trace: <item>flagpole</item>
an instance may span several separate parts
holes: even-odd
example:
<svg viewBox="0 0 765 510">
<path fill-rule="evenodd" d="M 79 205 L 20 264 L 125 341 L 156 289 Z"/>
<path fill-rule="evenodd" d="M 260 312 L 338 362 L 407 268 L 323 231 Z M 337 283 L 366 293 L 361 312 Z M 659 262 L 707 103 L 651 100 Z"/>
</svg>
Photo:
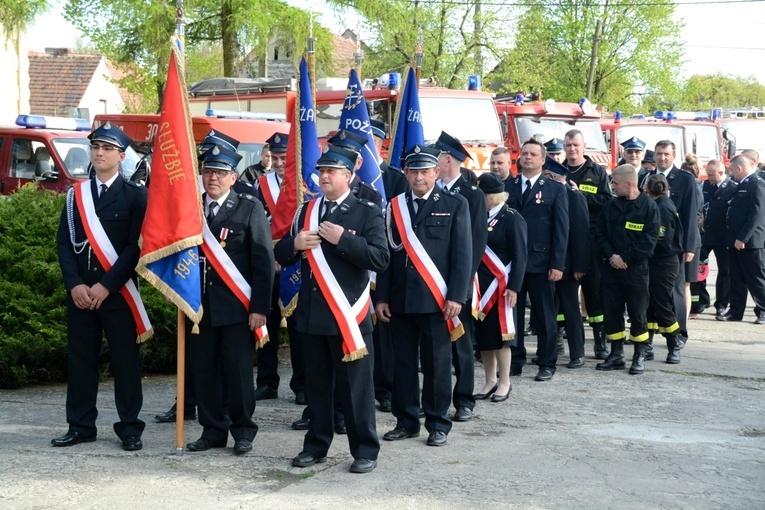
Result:
<svg viewBox="0 0 765 510">
<path fill-rule="evenodd" d="M 421 70 L 423 55 L 423 40 L 422 29 L 420 29 L 417 40 L 415 52 L 415 73 L 417 81 L 417 86 L 419 89 L 419 85 Z"/>
<path fill-rule="evenodd" d="M 182 455 L 184 450 L 184 430 L 185 408 L 185 352 L 186 348 L 185 343 L 185 327 L 186 325 L 184 313 L 178 307 L 177 322 L 177 385 L 176 408 L 176 455 Z"/>
<path fill-rule="evenodd" d="M 307 42 L 306 61 L 308 66 L 309 78 L 311 83 L 312 99 L 315 108 L 316 108 L 315 65 L 315 40 L 313 36 L 313 12 L 310 16 L 309 35 Z"/>
<path fill-rule="evenodd" d="M 357 74 L 361 80 L 361 69 L 363 53 L 362 54 L 360 34 L 360 30 L 357 24 L 356 45 L 356 49 L 354 53 L 355 66 Z"/>
</svg>

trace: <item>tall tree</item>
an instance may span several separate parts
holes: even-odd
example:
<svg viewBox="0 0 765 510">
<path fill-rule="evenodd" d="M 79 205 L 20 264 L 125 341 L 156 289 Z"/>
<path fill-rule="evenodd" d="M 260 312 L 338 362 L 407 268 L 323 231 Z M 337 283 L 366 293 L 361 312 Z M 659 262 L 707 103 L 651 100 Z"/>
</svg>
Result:
<svg viewBox="0 0 765 510">
<path fill-rule="evenodd" d="M 643 94 L 674 96 L 678 88 L 676 77 L 682 65 L 682 52 L 679 35 L 680 24 L 673 21 L 674 7 L 672 3 L 633 4 L 622 2 L 563 1 L 530 0 L 520 20 L 514 47 L 506 54 L 497 70 L 497 81 L 504 82 L 502 92 L 512 93 L 519 90 L 539 87 L 544 90 L 546 96 L 565 101 L 577 101 L 585 94 L 588 74 L 592 56 L 593 40 L 598 19 L 603 23 L 596 57 L 592 101 L 613 109 L 630 109 L 640 104 Z"/>
<path fill-rule="evenodd" d="M 29 23 L 33 21 L 37 15 L 41 14 L 49 9 L 49 4 L 48 0 L 3 0 L 0 4 L 0 27 L 6 39 L 10 39 L 15 33 L 24 31 Z"/>
</svg>

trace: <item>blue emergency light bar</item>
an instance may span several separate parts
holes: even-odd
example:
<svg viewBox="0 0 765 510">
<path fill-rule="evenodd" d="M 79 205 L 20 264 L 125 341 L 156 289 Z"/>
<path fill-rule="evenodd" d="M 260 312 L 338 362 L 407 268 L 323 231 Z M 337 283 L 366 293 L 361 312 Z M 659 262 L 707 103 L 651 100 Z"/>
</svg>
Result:
<svg viewBox="0 0 765 510">
<path fill-rule="evenodd" d="M 712 120 L 720 120 L 722 117 L 722 108 L 713 108 L 712 111 Z"/>
<path fill-rule="evenodd" d="M 84 119 L 65 118 L 33 115 L 19 115 L 16 120 L 15 124 L 19 126 L 27 128 L 48 129 L 66 130 L 73 131 L 91 131 L 90 123 Z"/>
<path fill-rule="evenodd" d="M 481 85 L 481 81 L 480 76 L 474 75 L 469 75 L 468 78 L 468 90 L 472 91 L 476 91 L 480 90 Z"/>
<path fill-rule="evenodd" d="M 518 93 L 515 98 L 515 101 L 516 105 L 523 105 L 524 103 L 524 98 L 523 94 L 519 93 Z"/>
<path fill-rule="evenodd" d="M 579 101 L 579 105 L 581 110 L 584 115 L 586 115 L 592 112 L 593 108 L 592 104 L 591 103 L 586 97 L 582 97 Z"/>
<path fill-rule="evenodd" d="M 235 111 L 231 110 L 207 109 L 205 112 L 205 116 L 211 117 L 222 118 L 244 119 L 263 120 L 271 120 L 286 121 L 286 114 L 274 113 L 248 112 Z"/>
<path fill-rule="evenodd" d="M 392 90 L 394 89 L 398 89 L 400 87 L 401 79 L 401 74 L 399 73 L 389 73 L 388 76 L 388 88 Z"/>
<path fill-rule="evenodd" d="M 614 116 L 614 120 L 618 122 L 619 121 L 621 121 L 622 117 L 622 113 L 620 110 L 616 110 Z"/>
</svg>

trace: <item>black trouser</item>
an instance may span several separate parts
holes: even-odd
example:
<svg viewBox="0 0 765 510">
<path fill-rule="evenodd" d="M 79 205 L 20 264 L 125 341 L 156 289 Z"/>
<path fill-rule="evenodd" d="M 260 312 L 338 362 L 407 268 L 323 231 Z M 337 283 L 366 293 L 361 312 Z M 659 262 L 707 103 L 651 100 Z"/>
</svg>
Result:
<svg viewBox="0 0 765 510">
<path fill-rule="evenodd" d="M 581 280 L 581 285 L 583 297 L 588 317 L 588 321 L 591 326 L 603 324 L 603 302 L 601 296 L 601 271 L 600 266 L 601 262 L 598 258 L 597 250 L 591 249 L 590 265 L 588 270 Z M 594 239 L 593 235 L 589 238 Z"/>
<path fill-rule="evenodd" d="M 681 253 L 678 257 L 679 262 L 678 273 L 675 279 L 673 287 L 673 299 L 674 303 L 676 320 L 679 327 L 679 334 L 686 340 L 688 336 L 687 327 L 686 302 L 685 287 L 686 283 L 685 272 L 685 268 L 686 264 L 683 260 L 684 253 Z"/>
<path fill-rule="evenodd" d="M 339 398 L 345 419 L 351 453 L 354 458 L 376 460 L 380 448 L 376 428 L 373 379 L 374 354 L 372 349 L 362 358 L 347 362 L 343 361 L 342 337 L 338 335 L 314 335 L 303 333 L 308 414 L 311 420 L 309 429 L 305 436 L 303 450 L 311 453 L 320 458 L 326 456 L 334 436 L 335 414 L 335 398 Z M 370 348 L 372 343 L 371 333 L 362 335 L 365 343 Z"/>
<path fill-rule="evenodd" d="M 231 325 L 215 327 L 201 326 L 199 335 L 187 334 L 187 340 L 192 344 L 196 354 L 195 367 L 195 391 L 197 395 L 199 422 L 204 428 L 202 437 L 214 443 L 226 442 L 229 431 L 235 440 L 253 440 L 258 430 L 252 418 L 256 406 L 253 381 L 253 361 L 255 346 L 255 341 L 247 323 L 239 323 Z M 230 422 L 226 419 L 224 412 L 223 379 L 225 377 L 229 394 L 227 399 Z"/>
<path fill-rule="evenodd" d="M 453 425 L 447 413 L 451 402 L 451 345 L 450 334 L 441 312 L 426 314 L 392 314 L 391 323 L 391 333 L 393 341 L 395 365 L 392 410 L 397 420 L 397 426 L 410 431 L 419 431 L 420 391 L 418 369 L 418 358 L 421 362 L 423 375 L 422 400 L 422 408 L 425 414 L 425 427 L 430 433 L 436 430 L 448 433 Z"/>
<path fill-rule="evenodd" d="M 735 318 L 742 319 L 746 307 L 747 291 L 751 294 L 757 311 L 765 310 L 765 249 L 746 249 L 738 250 L 733 247 L 730 251 L 730 277 L 731 291 L 730 314 Z"/>
<path fill-rule="evenodd" d="M 554 282 L 549 281 L 547 273 L 526 273 L 518 297 L 516 309 L 516 330 L 517 346 L 511 346 L 512 358 L 512 365 L 516 370 L 521 369 L 525 365 L 527 356 L 524 340 L 525 314 L 524 313 L 527 292 L 533 309 L 538 311 L 539 329 L 537 336 L 537 346 L 538 364 L 541 369 L 547 369 L 554 373 L 556 369 L 557 357 L 557 331 Z"/>
<path fill-rule="evenodd" d="M 462 336 L 452 343 L 452 364 L 454 368 L 456 378 L 452 396 L 454 407 L 458 409 L 464 407 L 474 410 L 475 400 L 473 393 L 475 384 L 474 379 L 474 321 L 470 301 L 468 304 L 464 304 L 458 316 L 464 328 L 465 332 Z"/>
<path fill-rule="evenodd" d="M 393 347 L 390 332 L 390 327 L 389 323 L 378 320 L 373 331 L 374 357 L 374 375 L 375 397 L 380 402 L 384 399 L 389 399 L 392 397 L 394 364 Z"/>
<path fill-rule="evenodd" d="M 297 331 L 296 326 L 296 319 L 293 313 L 286 319 L 290 348 L 290 356 L 293 372 L 290 381 L 290 387 L 294 394 L 306 391 L 306 373 L 305 360 L 303 354 L 303 345 L 302 334 Z"/>
<path fill-rule="evenodd" d="M 724 246 L 703 247 L 713 252 L 717 263 L 717 275 L 715 283 L 715 300 L 714 305 L 715 309 L 727 308 L 730 301 L 730 249 Z"/>
<path fill-rule="evenodd" d="M 648 329 L 657 330 L 663 334 L 676 332 L 679 328 L 674 307 L 673 292 L 674 283 L 679 269 L 679 260 L 674 254 L 667 257 L 649 259 L 649 306 L 647 311 Z"/>
<path fill-rule="evenodd" d="M 279 286 L 275 284 L 272 292 L 271 309 L 266 325 L 269 335 L 269 341 L 261 348 L 256 351 L 257 374 L 256 379 L 256 383 L 257 387 L 268 386 L 274 389 L 278 389 L 280 381 L 280 377 L 278 373 L 278 359 L 279 337 L 281 318 L 281 311 L 279 305 Z M 278 274 L 275 278 L 279 278 Z"/>
<path fill-rule="evenodd" d="M 584 331 L 579 304 L 579 281 L 572 277 L 565 277 L 556 283 L 556 292 L 559 305 L 556 309 L 560 310 L 563 317 L 563 321 L 569 348 L 569 355 L 570 359 L 574 359 L 584 357 Z"/>
<path fill-rule="evenodd" d="M 618 270 L 611 267 L 602 267 L 602 294 L 604 306 L 604 328 L 607 340 L 622 341 L 627 338 L 624 317 L 624 310 L 626 306 L 630 322 L 630 334 L 629 339 L 634 342 L 643 342 L 648 340 L 646 313 L 649 302 L 649 282 L 648 265 L 646 261 L 630 263 L 629 269 L 623 270 Z"/>
<path fill-rule="evenodd" d="M 99 361 L 104 333 L 108 343 L 114 380 L 115 405 L 120 419 L 113 426 L 115 433 L 122 439 L 131 435 L 141 436 L 146 424 L 138 418 L 142 405 L 141 369 L 135 322 L 128 306 L 112 309 L 85 310 L 77 308 L 69 296 L 67 304 L 68 358 L 68 381 L 66 403 L 66 416 L 70 432 L 78 432 L 86 436 L 93 436 L 97 434 L 96 422 L 98 411 L 96 406 L 99 380 Z"/>
</svg>

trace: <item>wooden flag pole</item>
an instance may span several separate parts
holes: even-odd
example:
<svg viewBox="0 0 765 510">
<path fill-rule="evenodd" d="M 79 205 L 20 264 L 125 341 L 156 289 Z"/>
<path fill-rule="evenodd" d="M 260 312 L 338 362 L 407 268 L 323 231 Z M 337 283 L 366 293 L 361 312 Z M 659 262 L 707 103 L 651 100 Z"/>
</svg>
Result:
<svg viewBox="0 0 765 510">
<path fill-rule="evenodd" d="M 176 407 L 176 455 L 182 455 L 184 450 L 184 429 L 185 407 L 185 352 L 186 348 L 185 343 L 185 336 L 186 323 L 184 313 L 178 308 L 177 325 L 177 384 Z"/>
</svg>

